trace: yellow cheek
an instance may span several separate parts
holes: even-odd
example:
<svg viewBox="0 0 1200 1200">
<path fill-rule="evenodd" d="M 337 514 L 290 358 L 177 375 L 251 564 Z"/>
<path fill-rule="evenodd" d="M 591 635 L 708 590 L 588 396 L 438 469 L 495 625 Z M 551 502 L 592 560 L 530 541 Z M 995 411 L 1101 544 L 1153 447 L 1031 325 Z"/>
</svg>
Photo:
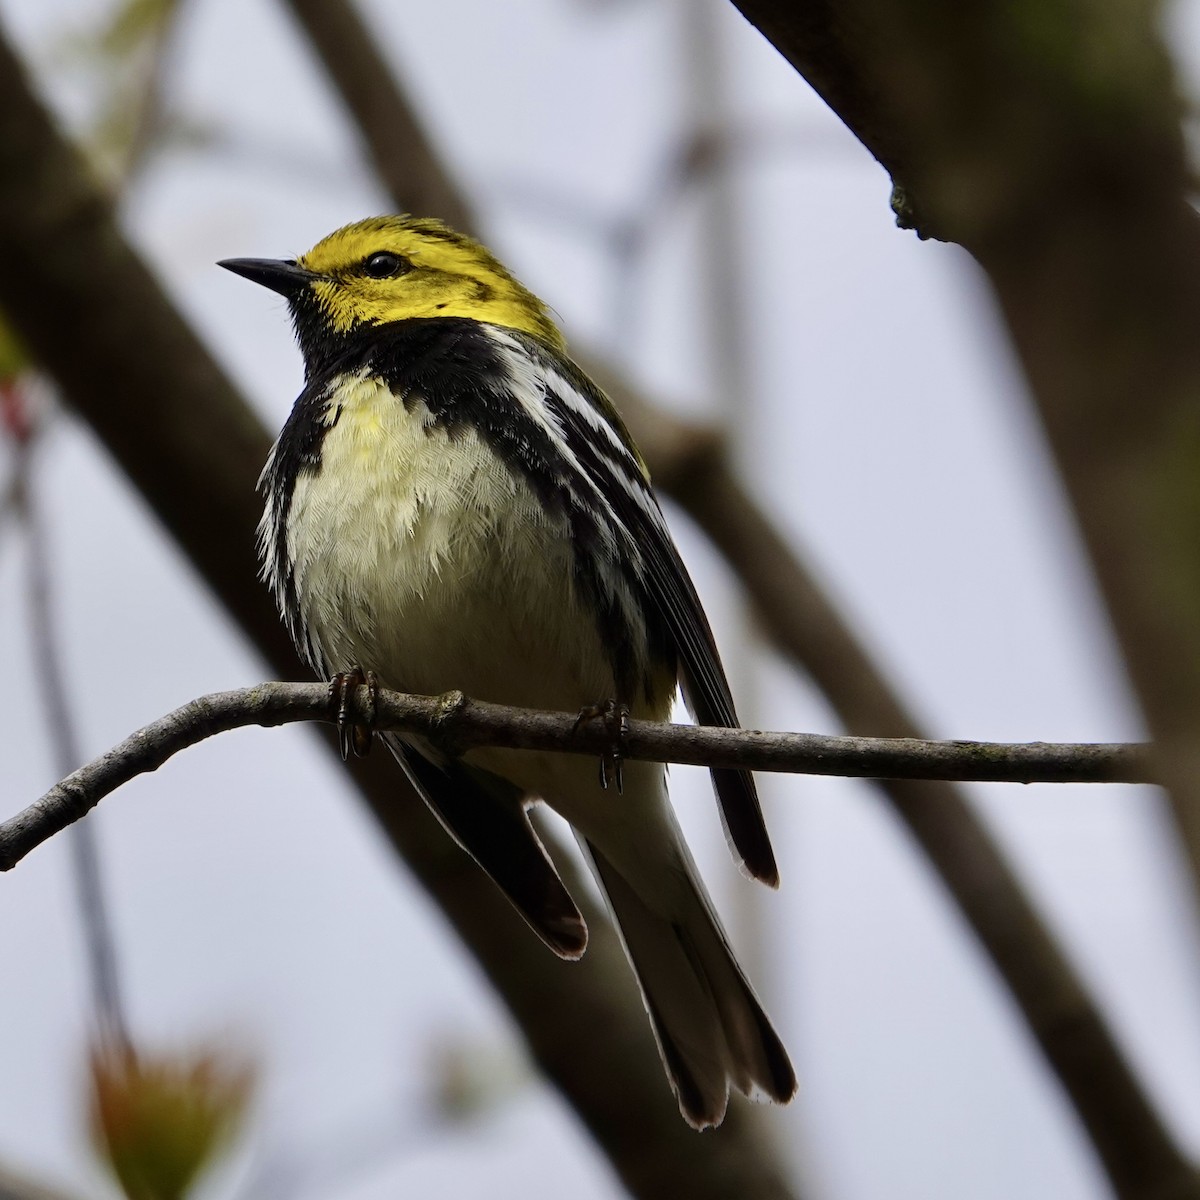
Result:
<svg viewBox="0 0 1200 1200">
<path fill-rule="evenodd" d="M 357 326 L 387 323 L 410 318 L 449 315 L 473 316 L 479 319 L 490 319 L 476 307 L 465 307 L 453 313 L 448 310 L 455 305 L 447 300 L 451 295 L 449 289 L 435 287 L 418 279 L 393 288 L 384 296 L 365 294 L 351 282 L 318 282 L 313 285 L 314 293 L 333 330 L 339 333 L 347 333 Z"/>
</svg>

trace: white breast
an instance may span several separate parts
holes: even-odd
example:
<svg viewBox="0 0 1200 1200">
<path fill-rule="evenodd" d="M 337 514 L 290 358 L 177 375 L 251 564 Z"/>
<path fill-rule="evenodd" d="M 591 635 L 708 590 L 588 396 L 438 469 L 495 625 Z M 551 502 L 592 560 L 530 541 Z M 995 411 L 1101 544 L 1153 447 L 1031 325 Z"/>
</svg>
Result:
<svg viewBox="0 0 1200 1200">
<path fill-rule="evenodd" d="M 365 377 L 339 385 L 334 403 L 340 410 L 321 446 L 321 469 L 298 477 L 285 530 L 300 610 L 329 670 L 373 669 L 386 686 L 429 695 L 456 688 L 476 698 L 569 711 L 613 695 L 614 683 L 593 617 L 581 606 L 572 582 L 573 554 L 564 516 L 546 513 L 526 484 L 471 429 L 435 427 L 423 403 L 403 403 L 380 381 Z"/>
</svg>

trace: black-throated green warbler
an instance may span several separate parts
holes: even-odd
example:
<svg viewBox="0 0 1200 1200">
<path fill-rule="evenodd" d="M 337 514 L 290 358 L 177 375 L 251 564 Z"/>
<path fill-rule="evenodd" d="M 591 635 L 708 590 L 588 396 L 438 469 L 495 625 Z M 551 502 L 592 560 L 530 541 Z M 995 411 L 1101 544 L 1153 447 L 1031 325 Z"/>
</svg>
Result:
<svg viewBox="0 0 1200 1200">
<path fill-rule="evenodd" d="M 222 265 L 287 297 L 306 368 L 306 382 L 262 475 L 267 506 L 260 529 L 264 571 L 298 647 L 319 674 L 371 670 L 387 688 L 430 695 L 452 690 L 499 703 L 568 712 L 614 700 L 640 718 L 666 720 L 679 682 L 700 723 L 735 727 L 735 710 L 707 620 L 652 492 L 643 462 L 613 405 L 565 354 L 564 340 L 544 305 L 479 244 L 432 220 L 385 216 L 346 226 L 298 260 L 229 260 Z M 584 953 L 587 927 L 527 821 L 525 803 L 540 797 L 571 823 L 610 905 L 639 984 L 681 1112 L 697 1128 L 722 1121 L 730 1081 L 743 1092 L 786 1102 L 796 1089 L 793 1067 L 729 947 L 674 818 L 662 764 L 628 763 L 619 795 L 579 756 L 487 748 L 453 759 L 417 738 L 388 736 L 389 743 L 429 806 L 553 951 L 568 959 Z M 776 886 L 776 866 L 750 774 L 724 769 L 712 772 L 729 840 L 750 875 Z"/>
</svg>

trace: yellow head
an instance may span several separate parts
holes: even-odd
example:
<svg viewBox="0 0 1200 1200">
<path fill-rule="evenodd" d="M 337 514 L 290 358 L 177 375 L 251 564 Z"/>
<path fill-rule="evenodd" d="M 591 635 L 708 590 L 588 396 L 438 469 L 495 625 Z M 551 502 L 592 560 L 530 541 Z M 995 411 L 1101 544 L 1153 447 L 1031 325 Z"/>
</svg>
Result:
<svg viewBox="0 0 1200 1200">
<path fill-rule="evenodd" d="M 303 338 L 313 320 L 334 337 L 409 319 L 449 317 L 470 318 L 523 331 L 562 351 L 564 341 L 543 302 L 519 282 L 485 247 L 434 219 L 392 216 L 366 219 L 336 230 L 296 261 L 233 260 L 220 264 L 287 296 Z"/>
</svg>

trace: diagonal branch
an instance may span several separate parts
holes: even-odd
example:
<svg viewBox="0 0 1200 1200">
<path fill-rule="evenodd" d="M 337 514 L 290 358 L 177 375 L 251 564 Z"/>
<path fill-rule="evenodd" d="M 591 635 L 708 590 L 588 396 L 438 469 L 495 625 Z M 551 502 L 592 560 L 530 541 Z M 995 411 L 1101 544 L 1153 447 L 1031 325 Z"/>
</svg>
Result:
<svg viewBox="0 0 1200 1200">
<path fill-rule="evenodd" d="M 1129 744 L 1015 744 L 850 737 L 714 728 L 630 720 L 620 743 L 621 758 L 703 766 L 863 778 L 956 779 L 1026 783 L 1146 782 L 1147 747 Z M 156 770 L 173 755 L 219 733 L 252 725 L 268 727 L 303 721 L 339 722 L 339 703 L 324 684 L 269 683 L 200 697 L 138 731 L 99 758 L 71 773 L 30 807 L 0 825 L 0 871 L 10 869 L 30 851 L 90 811 L 100 800 L 138 775 Z M 380 690 L 372 700 L 370 691 L 361 687 L 349 698 L 348 716 L 376 730 L 418 734 L 457 755 L 484 746 L 601 756 L 613 753 L 612 737 L 601 725 L 567 714 L 534 711 L 472 700 L 455 691 L 436 698 Z"/>
</svg>

